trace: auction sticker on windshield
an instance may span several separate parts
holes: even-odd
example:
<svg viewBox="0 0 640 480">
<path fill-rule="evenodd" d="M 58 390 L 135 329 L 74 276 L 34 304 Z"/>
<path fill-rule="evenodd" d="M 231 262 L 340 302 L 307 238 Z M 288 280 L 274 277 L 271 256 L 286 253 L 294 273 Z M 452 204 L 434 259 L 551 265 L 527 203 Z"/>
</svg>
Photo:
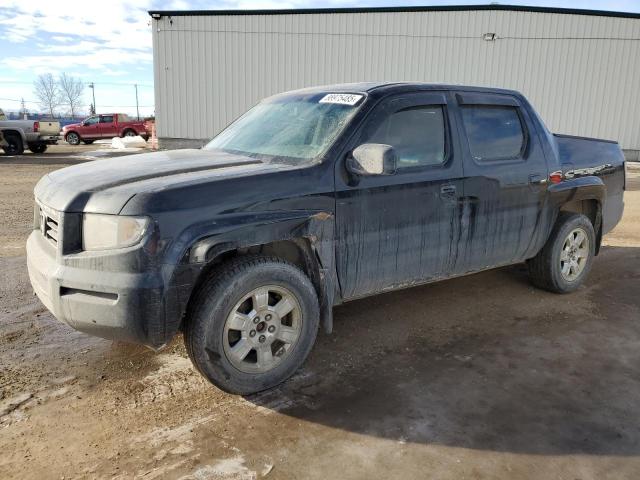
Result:
<svg viewBox="0 0 640 480">
<path fill-rule="evenodd" d="M 327 103 L 348 105 L 352 106 L 356 104 L 363 96 L 358 94 L 344 94 L 332 93 L 324 96 L 318 103 Z"/>
</svg>

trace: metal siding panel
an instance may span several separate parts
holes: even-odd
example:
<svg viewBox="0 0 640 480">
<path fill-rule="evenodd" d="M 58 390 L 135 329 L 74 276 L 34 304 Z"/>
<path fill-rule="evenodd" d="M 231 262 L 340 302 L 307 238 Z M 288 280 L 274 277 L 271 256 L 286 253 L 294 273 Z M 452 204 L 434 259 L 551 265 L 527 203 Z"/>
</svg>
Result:
<svg viewBox="0 0 640 480">
<path fill-rule="evenodd" d="M 240 16 L 198 16 L 174 17 L 172 26 L 165 17 L 156 22 L 161 32 L 153 31 L 156 108 L 159 135 L 166 137 L 209 138 L 262 98 L 285 90 L 314 85 L 356 81 L 392 81 L 405 80 L 492 86 L 519 89 L 530 99 L 552 130 L 572 134 L 615 138 L 626 148 L 640 148 L 640 130 L 635 126 L 640 95 L 636 87 L 640 72 L 639 40 L 575 39 L 583 36 L 640 38 L 640 19 L 503 11 L 447 11 L 443 12 L 413 12 Z M 503 38 L 493 42 L 482 41 L 481 34 L 493 31 Z"/>
</svg>

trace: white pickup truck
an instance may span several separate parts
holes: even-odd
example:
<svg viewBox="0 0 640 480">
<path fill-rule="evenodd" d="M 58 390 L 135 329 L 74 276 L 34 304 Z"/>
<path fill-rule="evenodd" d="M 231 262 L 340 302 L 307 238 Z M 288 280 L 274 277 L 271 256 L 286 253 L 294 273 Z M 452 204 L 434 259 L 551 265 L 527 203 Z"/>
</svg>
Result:
<svg viewBox="0 0 640 480">
<path fill-rule="evenodd" d="M 7 155 L 21 155 L 25 149 L 29 149 L 34 153 L 44 153 L 49 145 L 56 144 L 60 137 L 60 122 L 44 120 L 8 120 L 0 108 L 0 132 L 5 141 L 0 142 L 0 146 Z"/>
</svg>

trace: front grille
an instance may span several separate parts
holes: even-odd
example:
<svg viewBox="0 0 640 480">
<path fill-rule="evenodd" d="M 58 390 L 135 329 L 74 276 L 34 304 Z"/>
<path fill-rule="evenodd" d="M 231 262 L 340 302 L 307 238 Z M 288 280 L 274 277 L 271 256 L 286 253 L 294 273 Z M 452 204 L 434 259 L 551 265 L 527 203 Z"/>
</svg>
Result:
<svg viewBox="0 0 640 480">
<path fill-rule="evenodd" d="M 43 236 L 51 243 L 55 246 L 57 246 L 59 241 L 59 213 L 53 210 L 47 208 L 41 205 L 38 205 L 39 217 L 39 222 L 38 226 Z"/>
</svg>

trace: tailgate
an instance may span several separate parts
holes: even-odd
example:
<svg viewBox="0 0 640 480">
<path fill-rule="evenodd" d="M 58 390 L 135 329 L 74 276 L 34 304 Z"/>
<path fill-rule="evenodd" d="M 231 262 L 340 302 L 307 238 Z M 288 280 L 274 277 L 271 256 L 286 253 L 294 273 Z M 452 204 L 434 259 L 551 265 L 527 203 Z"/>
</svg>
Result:
<svg viewBox="0 0 640 480">
<path fill-rule="evenodd" d="M 44 136 L 51 135 L 51 136 L 55 135 L 59 135 L 61 130 L 59 122 L 54 121 L 39 120 L 39 133 Z"/>
</svg>

